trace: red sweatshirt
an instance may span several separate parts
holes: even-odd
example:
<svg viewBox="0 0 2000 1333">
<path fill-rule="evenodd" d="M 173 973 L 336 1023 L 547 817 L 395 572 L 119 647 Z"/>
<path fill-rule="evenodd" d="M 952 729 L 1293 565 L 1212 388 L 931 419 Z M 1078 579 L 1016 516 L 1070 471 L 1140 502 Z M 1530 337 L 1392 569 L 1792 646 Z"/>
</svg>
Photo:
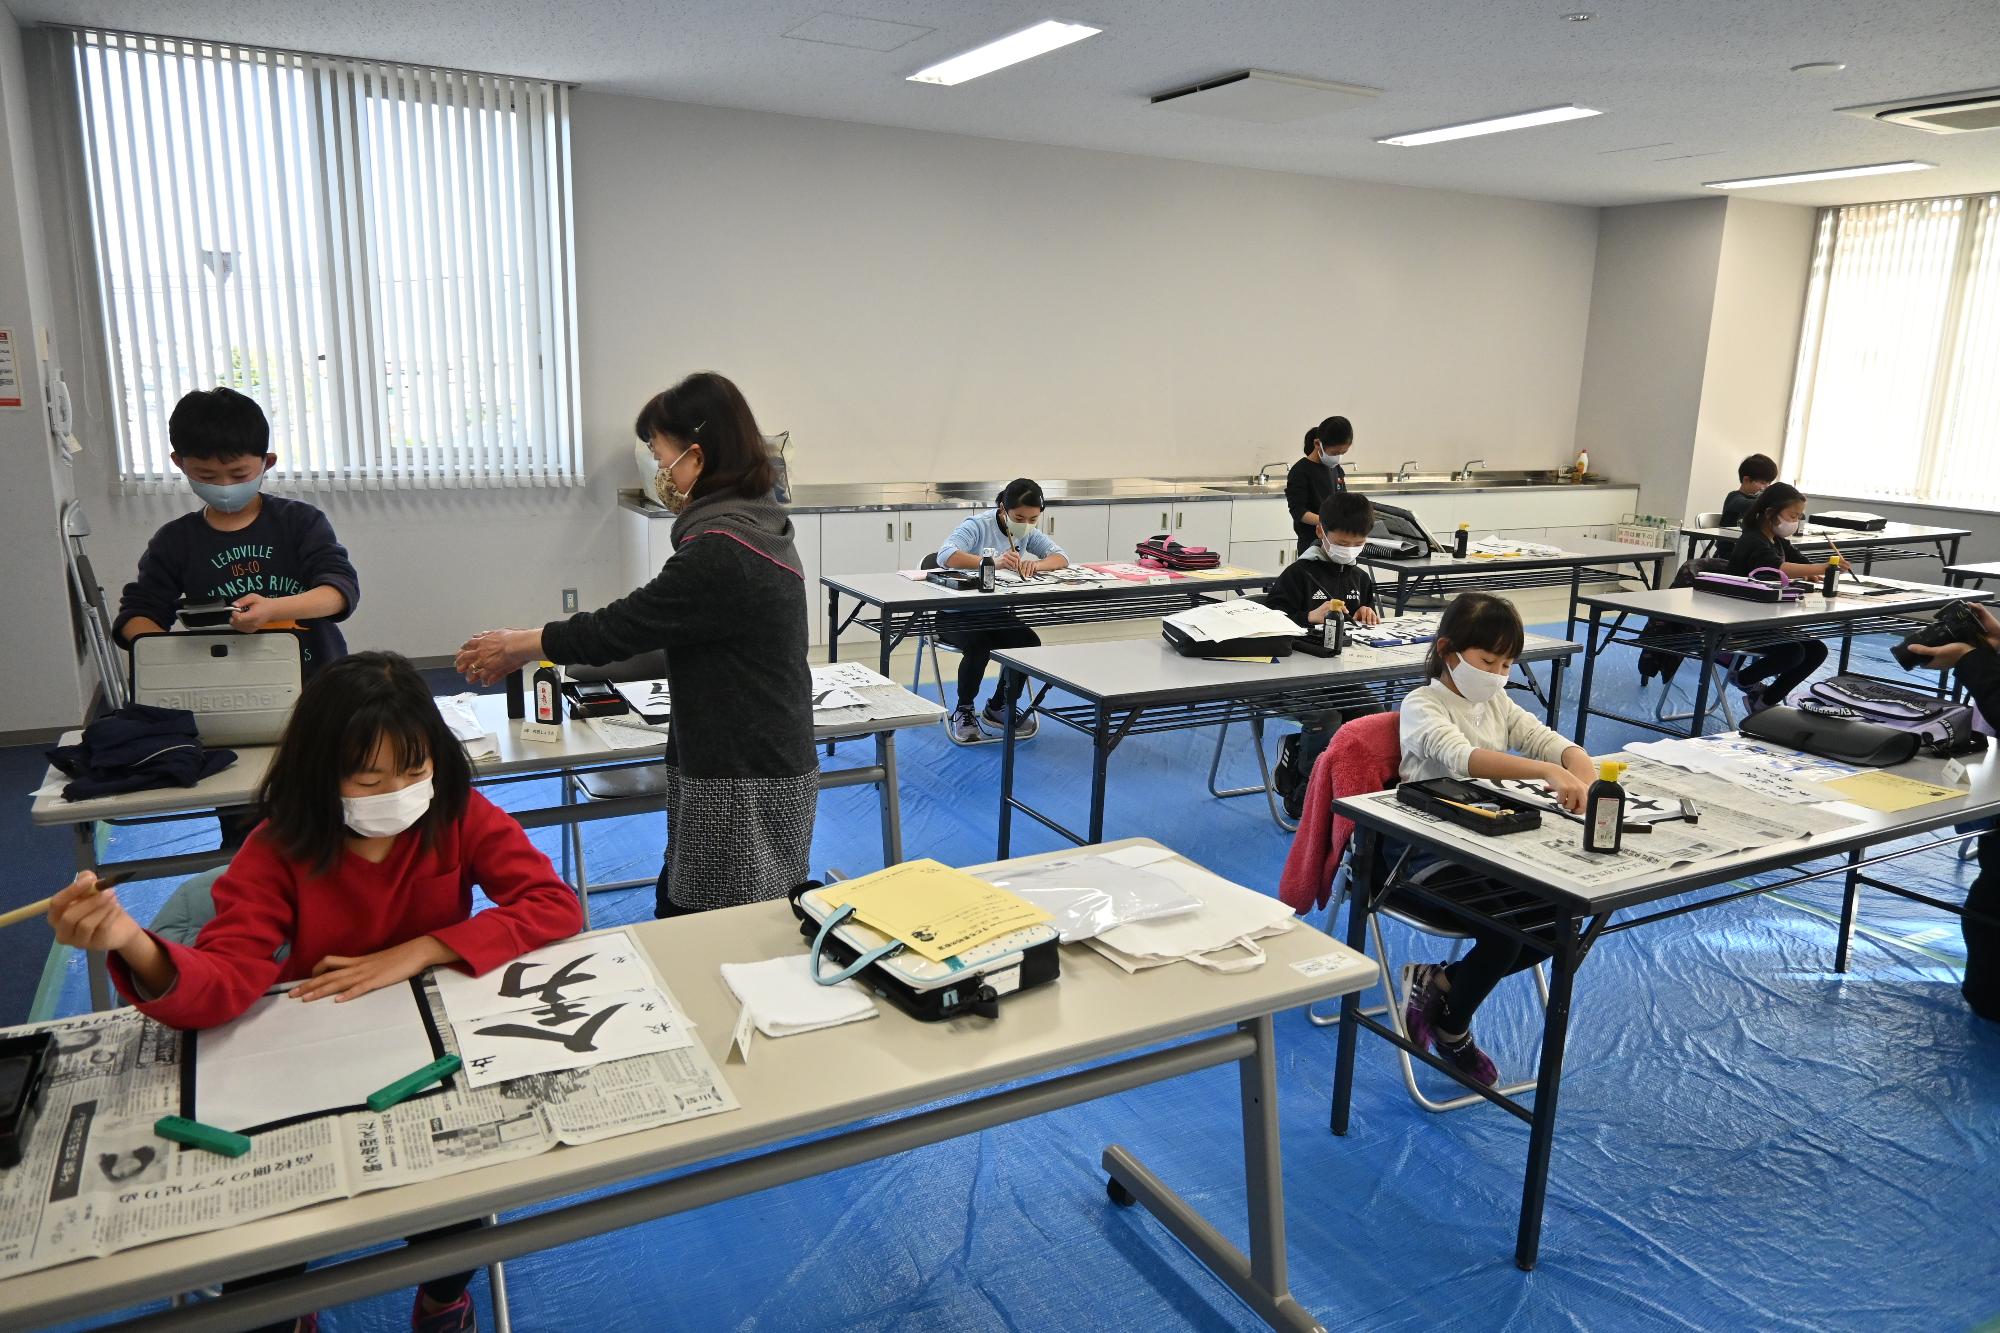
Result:
<svg viewBox="0 0 2000 1333">
<path fill-rule="evenodd" d="M 399 836 L 380 865 L 344 850 L 327 872 L 316 876 L 282 856 L 260 830 L 251 836 L 213 887 L 216 913 L 191 948 L 153 937 L 169 952 L 179 975 L 158 999 L 143 1000 L 119 954 L 110 955 L 110 973 L 120 992 L 145 1014 L 176 1029 L 204 1029 L 234 1020 L 274 984 L 307 978 L 323 957 L 368 955 L 429 934 L 459 954 L 476 975 L 583 928 L 578 899 L 516 821 L 475 791 L 457 824 L 441 830 L 433 850 L 413 831 Z M 476 882 L 495 905 L 475 916 L 471 912 L 471 889 Z M 273 961 L 273 954 L 288 941 L 292 949 L 283 961 Z"/>
</svg>

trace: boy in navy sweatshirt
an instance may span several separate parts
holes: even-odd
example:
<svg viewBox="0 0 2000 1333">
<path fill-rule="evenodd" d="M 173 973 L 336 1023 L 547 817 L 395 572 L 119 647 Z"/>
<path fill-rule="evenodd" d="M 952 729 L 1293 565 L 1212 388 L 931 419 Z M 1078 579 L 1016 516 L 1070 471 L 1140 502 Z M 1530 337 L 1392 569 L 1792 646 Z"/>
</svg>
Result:
<svg viewBox="0 0 2000 1333">
<path fill-rule="evenodd" d="M 229 625 L 244 633 L 295 623 L 302 632 L 306 677 L 348 651 L 338 626 L 359 603 L 358 575 L 323 513 L 306 502 L 261 494 L 262 484 L 277 456 L 269 451 L 270 424 L 255 400 L 225 387 L 187 393 L 168 420 L 171 457 L 205 507 L 168 522 L 155 533 L 139 562 L 136 580 L 125 586 L 113 632 L 123 644 L 142 633 L 165 631 L 173 625 L 182 599 L 196 603 L 224 601 L 233 607 Z"/>
</svg>

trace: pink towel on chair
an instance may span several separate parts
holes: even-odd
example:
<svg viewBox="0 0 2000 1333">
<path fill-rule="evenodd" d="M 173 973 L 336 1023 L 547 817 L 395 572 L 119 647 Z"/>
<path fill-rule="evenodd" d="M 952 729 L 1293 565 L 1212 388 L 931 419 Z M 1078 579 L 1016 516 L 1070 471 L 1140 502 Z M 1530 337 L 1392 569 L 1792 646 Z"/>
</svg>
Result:
<svg viewBox="0 0 2000 1333">
<path fill-rule="evenodd" d="M 1399 714 L 1385 711 L 1343 723 L 1316 763 L 1308 785 L 1303 814 L 1280 878 L 1279 898 L 1301 916 L 1328 903 L 1334 873 L 1355 827 L 1350 819 L 1334 816 L 1330 804 L 1335 797 L 1362 795 L 1382 790 L 1396 781 L 1400 764 Z"/>
</svg>

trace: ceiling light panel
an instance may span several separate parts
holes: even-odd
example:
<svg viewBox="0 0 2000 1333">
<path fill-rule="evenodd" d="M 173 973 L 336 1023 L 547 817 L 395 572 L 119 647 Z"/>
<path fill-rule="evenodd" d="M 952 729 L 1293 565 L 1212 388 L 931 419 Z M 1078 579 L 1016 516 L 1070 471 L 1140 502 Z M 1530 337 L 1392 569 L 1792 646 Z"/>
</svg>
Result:
<svg viewBox="0 0 2000 1333">
<path fill-rule="evenodd" d="M 1932 169 L 1935 163 L 1907 160 L 1865 165 L 1718 181 L 1704 182 L 1706 188 L 1721 189 L 1751 188 L 1812 182 L 1844 178 L 1883 175 Z"/>
<path fill-rule="evenodd" d="M 928 67 L 908 77 L 908 81 L 954 86 L 1069 45 L 1099 33 L 1101 29 L 1081 24 L 1047 20 Z"/>
<path fill-rule="evenodd" d="M 1377 139 L 1377 143 L 1393 146 L 1420 146 L 1465 138 L 1529 128 L 1596 116 L 1602 113 L 1594 109 L 1572 105 L 1564 105 Z"/>
</svg>

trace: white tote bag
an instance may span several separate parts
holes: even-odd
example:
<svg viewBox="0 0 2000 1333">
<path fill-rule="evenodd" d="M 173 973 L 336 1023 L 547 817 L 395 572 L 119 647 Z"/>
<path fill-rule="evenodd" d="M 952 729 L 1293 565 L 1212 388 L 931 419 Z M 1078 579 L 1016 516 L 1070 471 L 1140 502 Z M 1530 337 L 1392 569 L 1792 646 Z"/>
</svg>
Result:
<svg viewBox="0 0 2000 1333">
<path fill-rule="evenodd" d="M 1173 916 L 1119 924 L 1086 942 L 1128 973 L 1183 960 L 1216 972 L 1242 972 L 1261 966 L 1266 955 L 1256 941 L 1290 930 L 1297 921 L 1294 911 L 1278 899 L 1235 884 L 1200 868 L 1182 865 L 1152 867 L 1168 875 L 1202 901 L 1201 909 Z"/>
</svg>

